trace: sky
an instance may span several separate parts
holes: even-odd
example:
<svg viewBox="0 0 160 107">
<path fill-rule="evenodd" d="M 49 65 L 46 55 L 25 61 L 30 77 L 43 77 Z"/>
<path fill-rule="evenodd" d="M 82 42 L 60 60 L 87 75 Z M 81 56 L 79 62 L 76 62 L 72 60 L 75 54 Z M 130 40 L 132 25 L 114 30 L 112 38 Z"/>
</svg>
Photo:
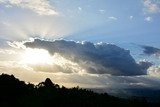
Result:
<svg viewBox="0 0 160 107">
<path fill-rule="evenodd" d="M 4 73 L 13 74 L 17 77 L 28 82 L 37 83 L 42 81 L 47 77 L 51 78 L 53 82 L 69 87 L 78 86 L 88 88 L 120 89 L 135 88 L 148 88 L 159 89 L 160 81 L 159 77 L 160 75 L 160 21 L 160 0 L 0 0 L 0 73 Z"/>
</svg>

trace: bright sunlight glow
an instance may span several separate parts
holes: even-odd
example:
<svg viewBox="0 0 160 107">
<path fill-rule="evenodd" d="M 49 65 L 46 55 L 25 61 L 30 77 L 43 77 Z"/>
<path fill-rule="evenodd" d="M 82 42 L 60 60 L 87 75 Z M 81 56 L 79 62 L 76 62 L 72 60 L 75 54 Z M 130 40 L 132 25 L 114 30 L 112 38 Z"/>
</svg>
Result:
<svg viewBox="0 0 160 107">
<path fill-rule="evenodd" d="M 52 60 L 52 56 L 48 53 L 49 52 L 43 49 L 35 49 L 27 48 L 24 53 L 23 55 L 22 62 L 29 64 L 49 64 L 53 62 Z"/>
</svg>

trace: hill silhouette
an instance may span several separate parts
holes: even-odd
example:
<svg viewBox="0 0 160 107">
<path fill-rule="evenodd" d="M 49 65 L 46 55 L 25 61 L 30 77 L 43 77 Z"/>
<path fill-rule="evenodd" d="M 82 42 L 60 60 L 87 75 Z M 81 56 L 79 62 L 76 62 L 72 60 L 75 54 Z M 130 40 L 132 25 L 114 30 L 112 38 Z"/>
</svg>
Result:
<svg viewBox="0 0 160 107">
<path fill-rule="evenodd" d="M 107 107 L 114 106 L 133 107 L 144 107 L 159 106 L 159 104 L 155 104 L 147 102 L 145 99 L 140 99 L 142 100 L 136 99 L 123 99 L 111 96 L 106 93 L 101 93 L 103 94 L 96 93 L 90 90 L 82 89 L 78 87 L 71 88 L 67 88 L 63 86 L 61 87 L 57 84 L 52 83 L 52 81 L 48 78 L 43 82 L 42 82 L 37 85 L 32 84 L 28 83 L 27 85 L 24 81 L 21 81 L 13 76 L 13 75 L 2 74 L 1 76 L 0 74 L 0 107 L 13 107 L 11 106 L 20 107 L 69 107 Z"/>
</svg>

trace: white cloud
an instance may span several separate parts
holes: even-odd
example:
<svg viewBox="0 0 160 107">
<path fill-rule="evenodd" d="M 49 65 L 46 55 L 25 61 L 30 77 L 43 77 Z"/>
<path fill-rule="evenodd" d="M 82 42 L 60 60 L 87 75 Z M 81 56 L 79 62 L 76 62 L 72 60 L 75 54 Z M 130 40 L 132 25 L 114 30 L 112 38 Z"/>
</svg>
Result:
<svg viewBox="0 0 160 107">
<path fill-rule="evenodd" d="M 21 48 L 24 49 L 26 47 L 22 44 L 25 42 L 14 42 L 16 41 L 12 42 L 7 41 L 7 44 L 11 47 L 19 49 Z"/>
<path fill-rule="evenodd" d="M 128 18 L 132 20 L 133 18 L 133 16 L 131 16 Z"/>
<path fill-rule="evenodd" d="M 1 49 L 0 47 L 0 54 L 10 54 L 8 55 L 18 54 L 13 50 L 5 49 Z"/>
<path fill-rule="evenodd" d="M 152 17 L 148 16 L 147 18 L 146 16 L 144 20 L 150 22 L 153 20 Z"/>
<path fill-rule="evenodd" d="M 80 7 L 77 8 L 79 9 L 77 10 L 82 11 L 82 8 Z"/>
<path fill-rule="evenodd" d="M 5 7 L 10 8 L 13 6 L 11 5 L 5 5 Z"/>
<path fill-rule="evenodd" d="M 101 9 L 98 11 L 102 14 L 103 14 L 107 11 L 102 9 Z"/>
<path fill-rule="evenodd" d="M 112 16 L 108 17 L 109 20 L 117 20 L 117 18 Z"/>
<path fill-rule="evenodd" d="M 160 66 L 153 66 L 149 68 L 148 71 L 148 75 L 159 77 L 160 77 Z"/>
<path fill-rule="evenodd" d="M 156 13 L 160 12 L 160 4 L 159 0 L 143 0 L 144 10 L 145 13 Z"/>
<path fill-rule="evenodd" d="M 36 13 L 40 15 L 54 15 L 58 14 L 52 6 L 52 4 L 51 6 L 48 0 L 0 0 L 0 3 L 2 3 L 6 5 L 6 7 L 10 6 L 8 7 L 16 6 L 22 8 L 29 9 Z"/>
</svg>

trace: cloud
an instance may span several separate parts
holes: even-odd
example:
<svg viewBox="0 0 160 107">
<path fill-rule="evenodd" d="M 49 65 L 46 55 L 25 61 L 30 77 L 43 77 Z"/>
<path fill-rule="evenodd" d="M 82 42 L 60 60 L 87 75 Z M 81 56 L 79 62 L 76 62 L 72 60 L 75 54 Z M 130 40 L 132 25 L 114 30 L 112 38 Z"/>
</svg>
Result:
<svg viewBox="0 0 160 107">
<path fill-rule="evenodd" d="M 159 89 L 160 81 L 158 77 L 154 76 L 154 78 L 152 75 L 152 77 L 148 75 L 142 76 L 111 76 L 104 74 L 103 75 L 99 74 L 85 74 L 81 75 L 77 73 L 60 73 L 56 72 L 52 73 L 41 71 L 36 71 L 38 70 L 34 69 L 31 67 L 16 61 L 0 61 L 0 73 L 3 73 L 12 74 L 19 78 L 19 79 L 36 84 L 40 82 L 45 80 L 47 78 L 51 78 L 52 82 L 53 80 L 54 82 L 67 87 L 74 87 L 78 85 L 78 86 L 86 88 L 102 89 L 104 93 L 105 92 L 106 92 L 110 94 L 114 91 L 116 91 L 121 94 L 120 90 L 129 89 L 139 89 L 141 88 L 146 89 L 151 87 L 153 89 Z M 43 67 L 42 65 L 42 70 L 45 69 Z M 127 94 L 131 94 L 128 92 L 127 90 Z M 52 68 L 49 69 L 53 70 Z"/>
<path fill-rule="evenodd" d="M 141 61 L 137 63 L 140 65 L 141 69 L 148 70 L 148 68 L 152 66 L 153 64 L 151 62 L 147 61 L 143 60 L 145 61 Z"/>
<path fill-rule="evenodd" d="M 79 9 L 77 10 L 82 11 L 82 8 L 80 7 L 77 8 Z"/>
<path fill-rule="evenodd" d="M 29 66 L 32 68 L 33 68 L 34 71 L 41 72 L 56 73 L 60 73 L 58 72 L 69 74 L 73 73 L 82 74 L 83 72 L 83 68 L 81 68 L 78 64 L 66 59 L 66 58 L 63 57 L 58 54 L 55 54 L 50 58 L 51 62 L 49 63 L 45 63 L 41 62 L 43 63 L 31 64 L 26 64 Z"/>
<path fill-rule="evenodd" d="M 117 18 L 112 16 L 107 18 L 110 20 L 117 20 Z"/>
<path fill-rule="evenodd" d="M 13 55 L 11 54 L 15 54 L 17 53 L 13 50 L 5 49 L 1 49 L 0 47 L 0 54 L 8 54 Z"/>
<path fill-rule="evenodd" d="M 23 44 L 25 42 L 15 42 L 17 41 L 11 42 L 7 41 L 7 44 L 11 47 L 19 49 L 20 48 L 25 48 Z"/>
<path fill-rule="evenodd" d="M 160 66 L 153 66 L 149 68 L 148 71 L 148 75 L 159 77 L 160 77 Z"/>
<path fill-rule="evenodd" d="M 158 48 L 157 48 L 150 46 L 143 46 L 145 45 L 141 46 L 144 50 L 143 51 L 144 54 L 149 55 L 154 55 L 158 57 L 160 56 L 160 49 Z"/>
<path fill-rule="evenodd" d="M 106 11 L 107 10 L 101 9 L 98 11 L 102 14 L 104 14 Z"/>
<path fill-rule="evenodd" d="M 133 16 L 129 16 L 129 19 L 132 20 L 133 18 Z"/>
<path fill-rule="evenodd" d="M 152 17 L 148 16 L 147 18 L 146 16 L 144 20 L 150 22 L 153 20 Z"/>
<path fill-rule="evenodd" d="M 144 10 L 144 12 L 149 13 L 159 13 L 160 11 L 160 4 L 159 0 L 143 0 Z"/>
<path fill-rule="evenodd" d="M 35 83 L 35 84 L 42 81 L 46 78 L 51 78 L 54 83 L 59 83 L 57 84 L 63 85 L 67 87 L 73 87 L 78 85 L 78 86 L 86 88 L 97 88 L 102 89 L 104 93 L 105 92 L 112 93 L 112 91 L 116 91 L 121 93 L 120 90 L 127 89 L 137 89 L 141 88 L 146 89 L 150 86 L 153 89 L 159 89 L 160 81 L 158 76 L 154 69 L 152 69 L 152 75 L 151 72 L 147 75 L 143 75 L 133 76 L 134 75 L 126 76 L 119 76 L 104 74 L 94 74 L 89 72 L 87 73 L 79 73 L 82 71 L 82 66 L 74 61 L 69 60 L 56 53 L 51 57 L 53 57 L 52 61 L 55 63 L 49 64 L 42 64 L 42 63 L 34 65 L 30 65 L 22 62 L 21 63 L 22 59 L 19 60 L 15 59 L 16 58 L 21 56 L 22 54 L 23 56 L 23 52 L 17 52 L 17 47 L 16 50 L 11 56 L 10 51 L 1 50 L 6 52 L 0 52 L 0 56 L 4 54 L 5 54 L 6 59 L 2 59 L 2 57 L 0 57 L 1 61 L 0 62 L 0 73 L 3 73 L 12 74 L 24 81 L 29 82 Z M 12 59 L 8 57 L 14 56 L 14 59 Z M 12 55 L 17 53 L 17 56 Z M 151 67 L 148 69 L 151 70 Z M 85 70 L 86 68 L 83 67 Z M 95 67 L 97 66 L 96 64 Z"/>
<path fill-rule="evenodd" d="M 90 42 L 78 42 L 61 40 L 49 41 L 37 39 L 33 40 L 35 41 L 23 43 L 25 46 L 31 48 L 42 48 L 48 50 L 51 55 L 57 54 L 69 61 L 74 62 L 72 63 L 78 64 L 79 67 L 88 73 L 95 74 L 107 74 L 119 76 L 122 75 L 126 76 L 129 75 L 145 75 L 146 73 L 146 71 L 141 69 L 140 65 L 137 64 L 130 54 L 129 50 L 126 50 L 115 45 L 111 44 L 104 43 L 100 43 L 94 44 Z"/>
<path fill-rule="evenodd" d="M 52 6 L 52 4 L 51 6 L 48 0 L 0 0 L 0 3 L 2 3 L 6 5 L 7 7 L 16 6 L 22 8 L 28 9 L 40 15 L 56 15 L 58 14 Z"/>
</svg>

